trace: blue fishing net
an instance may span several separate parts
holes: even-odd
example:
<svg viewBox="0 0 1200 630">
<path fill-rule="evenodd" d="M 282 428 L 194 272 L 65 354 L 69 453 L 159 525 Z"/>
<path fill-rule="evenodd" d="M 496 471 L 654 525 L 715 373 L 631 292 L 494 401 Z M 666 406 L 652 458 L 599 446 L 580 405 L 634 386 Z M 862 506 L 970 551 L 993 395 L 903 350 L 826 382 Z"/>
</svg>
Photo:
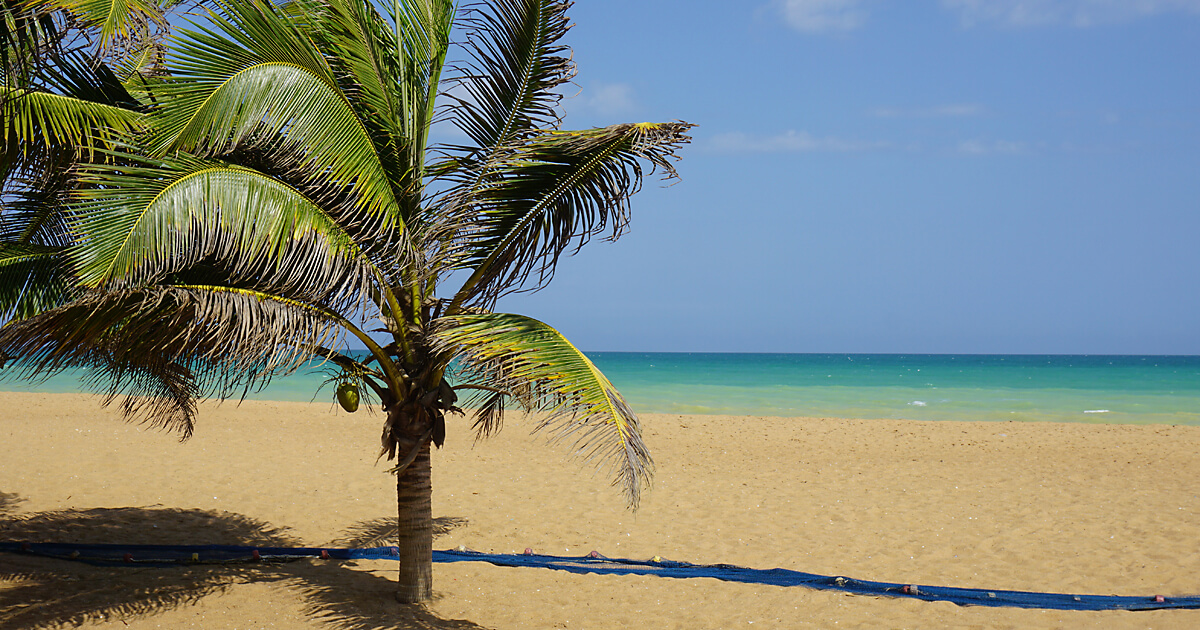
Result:
<svg viewBox="0 0 1200 630">
<path fill-rule="evenodd" d="M 827 576 L 784 569 L 755 569 L 724 564 L 702 565 L 658 559 L 647 561 L 603 557 L 595 552 L 587 556 L 577 557 L 531 554 L 498 554 L 469 551 L 433 551 L 433 562 L 486 562 L 497 566 L 553 569 L 583 574 L 647 575 L 677 579 L 711 578 L 725 581 L 790 587 L 799 586 L 821 590 L 832 590 L 864 595 L 913 598 L 929 601 L 947 601 L 960 605 L 1085 611 L 1189 609 L 1200 609 L 1200 596 L 1166 597 L 1110 596 L 960 588 L 868 581 L 841 576 Z M 99 565 L 172 565 L 256 562 L 284 562 L 307 558 L 323 558 L 332 560 L 385 559 L 397 560 L 399 555 L 396 547 L 383 547 L 352 549 L 263 547 L 212 545 L 94 545 L 51 543 L 0 542 L 0 552 L 19 553 L 86 562 Z"/>
</svg>

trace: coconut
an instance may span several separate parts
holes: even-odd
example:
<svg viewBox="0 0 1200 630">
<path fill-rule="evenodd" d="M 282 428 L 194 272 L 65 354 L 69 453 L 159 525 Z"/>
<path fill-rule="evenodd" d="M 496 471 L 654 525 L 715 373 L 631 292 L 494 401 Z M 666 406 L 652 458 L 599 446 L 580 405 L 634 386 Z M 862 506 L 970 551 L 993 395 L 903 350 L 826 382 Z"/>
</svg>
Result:
<svg viewBox="0 0 1200 630">
<path fill-rule="evenodd" d="M 342 408 L 348 412 L 355 412 L 359 406 L 360 399 L 358 386 L 353 383 L 347 382 L 339 385 L 336 391 L 336 396 L 338 401 Z"/>
</svg>

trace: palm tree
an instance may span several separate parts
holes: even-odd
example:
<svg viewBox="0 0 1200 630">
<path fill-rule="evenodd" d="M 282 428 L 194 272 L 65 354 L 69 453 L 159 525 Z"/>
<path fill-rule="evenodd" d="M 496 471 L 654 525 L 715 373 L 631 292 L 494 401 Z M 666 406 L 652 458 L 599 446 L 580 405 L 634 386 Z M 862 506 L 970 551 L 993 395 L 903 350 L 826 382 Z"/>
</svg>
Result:
<svg viewBox="0 0 1200 630">
<path fill-rule="evenodd" d="M 71 275 L 64 252 L 70 243 L 68 196 L 79 184 L 73 166 L 82 160 L 99 158 L 98 151 L 110 146 L 115 138 L 141 129 L 146 107 L 129 93 L 131 85 L 152 81 L 160 55 L 147 52 L 161 50 L 159 31 L 149 27 L 166 19 L 156 8 L 150 17 L 132 4 L 111 3 L 105 15 L 96 4 L 72 10 L 50 1 L 0 0 L 0 136 L 0 261 L 0 315 L 22 318 L 62 303 L 70 296 Z"/>
<path fill-rule="evenodd" d="M 197 398 L 235 398 L 318 357 L 336 367 L 339 397 L 349 411 L 359 394 L 385 411 L 380 453 L 395 463 L 400 540 L 399 600 L 413 602 L 430 598 L 432 534 L 430 448 L 445 440 L 445 415 L 473 406 L 479 437 L 499 431 L 507 406 L 540 412 L 535 429 L 570 442 L 575 452 L 611 470 L 632 507 L 647 484 L 652 466 L 634 412 L 593 363 L 554 328 L 528 316 L 493 312 L 498 298 L 512 291 L 538 289 L 551 279 L 558 259 L 596 236 L 618 237 L 628 223 L 629 197 L 640 187 L 646 167 L 672 178 L 674 155 L 690 125 L 680 122 L 627 124 L 577 131 L 559 130 L 558 90 L 574 76 L 564 36 L 569 1 L 495 0 L 457 12 L 451 0 L 398 0 L 385 6 L 356 0 L 214 0 L 211 11 L 172 45 L 163 75 L 140 85 L 136 102 L 147 113 L 128 129 L 88 120 L 109 133 L 94 151 L 102 157 L 77 166 L 60 225 L 69 238 L 56 253 L 61 291 L 26 269 L 0 266 L 8 323 L 0 332 L 0 352 L 21 359 L 22 374 L 45 374 L 80 365 L 90 367 L 90 383 L 129 415 L 191 434 Z M 455 126 L 459 141 L 430 145 L 434 122 Z M 460 26 L 458 59 L 447 64 L 453 25 Z M 368 349 L 365 360 L 344 351 L 349 338 Z"/>
</svg>

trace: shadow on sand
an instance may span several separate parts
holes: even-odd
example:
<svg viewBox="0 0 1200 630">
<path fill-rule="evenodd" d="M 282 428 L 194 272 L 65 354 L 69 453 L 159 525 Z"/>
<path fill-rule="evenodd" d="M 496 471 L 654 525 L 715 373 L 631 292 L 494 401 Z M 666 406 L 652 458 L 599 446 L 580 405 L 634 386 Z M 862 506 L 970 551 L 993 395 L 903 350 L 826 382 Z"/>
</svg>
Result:
<svg viewBox="0 0 1200 630">
<path fill-rule="evenodd" d="M 354 568 L 356 563 L 328 563 L 317 560 L 275 564 L 200 565 L 150 568 L 100 567 L 74 562 L 4 553 L 0 557 L 0 628 L 31 629 L 144 617 L 197 602 L 207 596 L 244 583 L 276 583 L 299 594 L 305 602 L 307 616 L 335 628 L 351 630 L 384 629 L 471 629 L 482 627 L 469 621 L 440 619 L 423 607 L 395 603 L 393 580 Z M 78 509 L 30 514 L 14 513 L 22 500 L 18 495 L 0 492 L 0 540 L 38 542 L 71 542 L 101 544 L 215 544 L 269 546 L 301 546 L 300 541 L 265 523 L 235 513 L 158 507 Z M 379 519 L 357 524 L 335 543 L 339 546 L 369 546 L 387 541 L 395 531 L 394 519 Z M 435 523 L 439 534 L 465 524 L 465 519 L 444 518 Z"/>
</svg>

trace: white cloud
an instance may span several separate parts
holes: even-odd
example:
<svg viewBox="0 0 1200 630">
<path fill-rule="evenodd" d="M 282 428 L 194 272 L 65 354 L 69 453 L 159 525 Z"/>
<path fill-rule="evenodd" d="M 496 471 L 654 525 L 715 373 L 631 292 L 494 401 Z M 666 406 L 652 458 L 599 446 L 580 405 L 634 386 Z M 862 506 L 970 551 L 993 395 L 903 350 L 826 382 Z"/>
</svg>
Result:
<svg viewBox="0 0 1200 630">
<path fill-rule="evenodd" d="M 868 16 L 868 12 L 860 7 L 861 0 L 774 0 L 789 25 L 798 30 L 811 33 L 852 30 L 862 25 Z"/>
<path fill-rule="evenodd" d="M 635 100 L 633 94 L 633 89 L 630 85 L 622 83 L 596 85 L 588 99 L 589 107 L 598 113 L 605 115 L 613 115 L 627 113 L 635 109 Z"/>
<path fill-rule="evenodd" d="M 790 130 L 784 133 L 771 136 L 752 136 L 738 131 L 715 135 L 709 140 L 708 145 L 713 150 L 724 153 L 770 153 L 793 152 L 850 152 L 886 148 L 889 144 L 881 142 L 867 142 L 841 139 L 833 137 L 817 138 L 807 132 Z"/>
<path fill-rule="evenodd" d="M 996 141 L 986 142 L 978 140 L 970 140 L 959 143 L 957 152 L 968 155 L 991 155 L 995 154 L 1010 155 L 1027 152 L 1028 147 L 1024 142 L 1001 141 Z"/>
<path fill-rule="evenodd" d="M 631 113 L 637 109 L 636 99 L 632 85 L 624 83 L 593 83 L 575 95 L 566 97 L 563 102 L 564 108 L 573 114 L 579 114 L 596 115 L 604 117 L 612 117 Z"/>
<path fill-rule="evenodd" d="M 967 26 L 983 23 L 996 23 L 1015 27 L 1066 24 L 1078 27 L 1087 27 L 1099 24 L 1123 22 L 1138 18 L 1172 12 L 1182 12 L 1200 14 L 1200 0 L 941 0 L 945 7 L 959 12 L 962 23 Z"/>
<path fill-rule="evenodd" d="M 943 155 L 947 153 L 966 156 L 1019 155 L 1043 152 L 1049 148 L 1045 143 L 1001 140 L 968 139 L 957 143 L 939 146 L 926 146 L 919 142 L 897 143 L 886 141 L 868 141 L 840 138 L 832 136 L 818 137 L 804 131 L 789 130 L 783 133 L 767 136 L 759 136 L 738 132 L 731 132 L 714 135 L 702 144 L 702 148 L 710 152 L 725 154 L 768 153 L 858 153 L 870 151 L 895 151 L 917 154 L 935 152 Z"/>
<path fill-rule="evenodd" d="M 981 115 L 986 111 L 982 105 L 974 104 L 948 104 L 939 106 L 920 108 L 877 108 L 871 112 L 874 116 L 884 118 L 938 118 L 969 117 Z"/>
</svg>

